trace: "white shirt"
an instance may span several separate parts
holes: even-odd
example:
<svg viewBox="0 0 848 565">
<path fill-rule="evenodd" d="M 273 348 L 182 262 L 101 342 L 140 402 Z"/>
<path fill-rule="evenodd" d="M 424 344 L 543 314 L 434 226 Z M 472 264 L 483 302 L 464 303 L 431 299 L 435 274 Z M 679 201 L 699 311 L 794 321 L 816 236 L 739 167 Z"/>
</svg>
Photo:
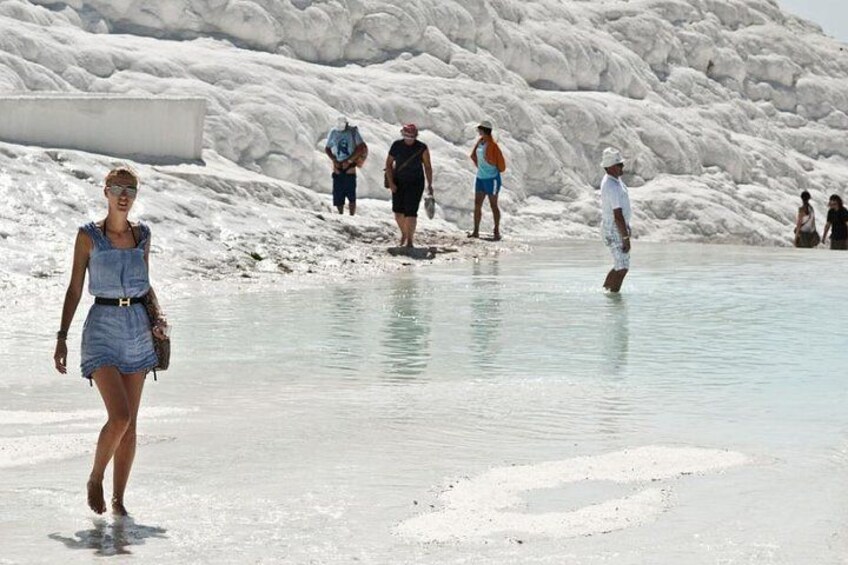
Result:
<svg viewBox="0 0 848 565">
<path fill-rule="evenodd" d="M 806 233 L 811 233 L 817 231 L 816 228 L 815 215 L 814 210 L 810 206 L 810 214 L 802 216 L 801 221 L 800 231 Z"/>
<path fill-rule="evenodd" d="M 619 178 L 614 177 L 607 174 L 603 179 L 601 185 L 602 231 L 604 235 L 621 236 L 616 225 L 614 215 L 614 210 L 621 209 L 626 224 L 629 230 L 632 213 L 628 190 L 623 181 Z"/>
</svg>

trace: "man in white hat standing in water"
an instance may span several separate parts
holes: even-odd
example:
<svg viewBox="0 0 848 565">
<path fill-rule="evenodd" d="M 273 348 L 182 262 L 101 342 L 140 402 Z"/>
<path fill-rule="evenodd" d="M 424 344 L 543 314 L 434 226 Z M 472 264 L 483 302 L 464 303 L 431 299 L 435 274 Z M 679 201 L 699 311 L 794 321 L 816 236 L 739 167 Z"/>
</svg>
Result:
<svg viewBox="0 0 848 565">
<path fill-rule="evenodd" d="M 632 213 L 628 190 L 621 178 L 624 168 L 624 161 L 620 152 L 613 148 L 607 148 L 603 153 L 601 166 L 605 169 L 606 173 L 601 183 L 602 235 L 605 244 L 612 254 L 614 261 L 613 269 L 608 273 L 603 287 L 614 294 L 619 292 L 630 267 L 631 232 L 630 227 Z"/>
</svg>

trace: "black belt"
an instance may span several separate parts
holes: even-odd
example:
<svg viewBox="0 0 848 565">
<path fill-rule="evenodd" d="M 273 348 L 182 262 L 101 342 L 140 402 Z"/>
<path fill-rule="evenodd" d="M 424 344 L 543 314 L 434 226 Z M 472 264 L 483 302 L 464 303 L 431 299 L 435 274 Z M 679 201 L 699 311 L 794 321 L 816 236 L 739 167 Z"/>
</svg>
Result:
<svg viewBox="0 0 848 565">
<path fill-rule="evenodd" d="M 139 297 L 117 298 L 107 298 L 95 297 L 95 304 L 102 305 L 124 307 L 128 307 L 135 304 L 145 303 L 147 299 L 147 295 Z"/>
</svg>

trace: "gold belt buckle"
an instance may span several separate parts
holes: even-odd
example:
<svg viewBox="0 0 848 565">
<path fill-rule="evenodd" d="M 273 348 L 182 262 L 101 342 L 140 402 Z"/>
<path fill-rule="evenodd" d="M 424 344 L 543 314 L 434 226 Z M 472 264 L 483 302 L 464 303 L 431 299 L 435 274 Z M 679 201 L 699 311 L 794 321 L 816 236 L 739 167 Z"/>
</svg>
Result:
<svg viewBox="0 0 848 565">
<path fill-rule="evenodd" d="M 129 298 L 119 298 L 118 301 L 118 306 L 121 307 L 127 307 L 131 306 L 131 299 Z"/>
</svg>

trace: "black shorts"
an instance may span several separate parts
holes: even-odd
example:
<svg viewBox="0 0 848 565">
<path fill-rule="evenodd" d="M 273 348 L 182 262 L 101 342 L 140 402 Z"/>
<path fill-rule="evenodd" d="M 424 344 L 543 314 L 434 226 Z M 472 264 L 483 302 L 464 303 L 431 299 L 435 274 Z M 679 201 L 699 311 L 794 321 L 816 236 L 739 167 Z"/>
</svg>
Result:
<svg viewBox="0 0 848 565">
<path fill-rule="evenodd" d="M 417 217 L 420 204 L 424 192 L 425 184 L 424 178 L 411 180 L 401 179 L 396 180 L 397 190 L 392 196 L 392 209 L 394 213 L 403 215 L 406 217 Z"/>
<path fill-rule="evenodd" d="M 356 197 L 357 178 L 356 174 L 339 173 L 333 173 L 333 205 L 337 207 L 344 206 L 346 198 L 351 203 L 356 203 Z"/>
</svg>

